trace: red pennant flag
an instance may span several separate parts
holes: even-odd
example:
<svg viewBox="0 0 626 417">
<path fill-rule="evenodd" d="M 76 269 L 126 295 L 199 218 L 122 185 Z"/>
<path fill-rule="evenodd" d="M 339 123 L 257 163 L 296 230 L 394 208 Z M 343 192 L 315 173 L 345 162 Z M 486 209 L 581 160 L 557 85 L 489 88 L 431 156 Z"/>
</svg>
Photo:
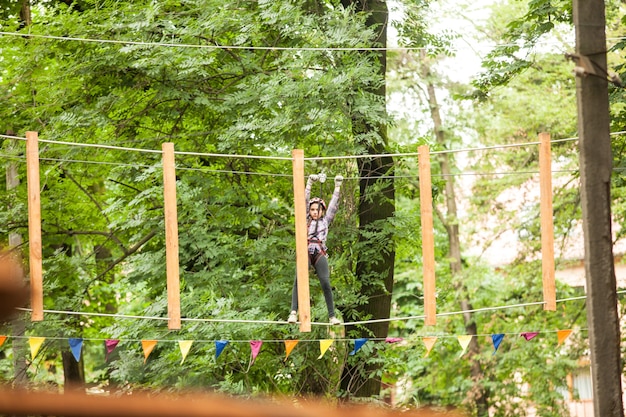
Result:
<svg viewBox="0 0 626 417">
<path fill-rule="evenodd" d="M 250 343 L 252 358 L 251 364 L 253 364 L 255 360 L 259 353 L 263 343 L 263 341 L 259 340 L 251 340 Z"/>
<path fill-rule="evenodd" d="M 106 339 L 105 341 L 106 353 L 105 358 L 105 362 L 108 361 L 109 354 L 113 352 L 119 342 L 119 340 L 113 339 Z"/>
<path fill-rule="evenodd" d="M 524 332 L 520 334 L 520 336 L 525 338 L 528 341 L 532 340 L 532 339 L 538 335 L 538 332 Z"/>
</svg>

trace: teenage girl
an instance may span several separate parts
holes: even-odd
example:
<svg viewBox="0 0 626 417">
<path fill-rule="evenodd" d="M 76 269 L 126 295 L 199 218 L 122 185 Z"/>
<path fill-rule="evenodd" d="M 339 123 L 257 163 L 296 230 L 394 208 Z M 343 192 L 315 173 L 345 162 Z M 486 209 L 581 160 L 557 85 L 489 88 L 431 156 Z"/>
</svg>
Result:
<svg viewBox="0 0 626 417">
<path fill-rule="evenodd" d="M 338 208 L 340 190 L 343 179 L 342 175 L 337 175 L 334 180 L 335 188 L 327 209 L 325 202 L 320 198 L 314 198 L 309 201 L 311 189 L 313 182 L 320 180 L 320 175 L 309 175 L 306 186 L 305 191 L 306 204 L 308 208 L 307 222 L 308 236 L 308 244 L 309 266 L 313 266 L 320 282 L 328 310 L 329 321 L 331 325 L 338 325 L 342 322 L 335 316 L 333 296 L 330 281 L 326 242 L 329 226 L 334 218 Z M 292 295 L 291 312 L 288 319 L 289 323 L 297 323 L 298 298 L 297 287 L 297 277 L 294 281 Z"/>
</svg>

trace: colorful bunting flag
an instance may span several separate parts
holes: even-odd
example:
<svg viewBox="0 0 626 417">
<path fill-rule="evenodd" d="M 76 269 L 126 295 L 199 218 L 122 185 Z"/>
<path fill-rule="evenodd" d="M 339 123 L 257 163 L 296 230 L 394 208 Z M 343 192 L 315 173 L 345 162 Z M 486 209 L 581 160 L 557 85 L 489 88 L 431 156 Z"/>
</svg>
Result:
<svg viewBox="0 0 626 417">
<path fill-rule="evenodd" d="M 284 342 L 286 350 L 286 352 L 285 361 L 289 356 L 290 354 L 297 344 L 298 344 L 299 340 L 285 340 Z"/>
<path fill-rule="evenodd" d="M 263 341 L 259 340 L 251 340 L 250 343 L 252 359 L 251 364 L 253 364 L 255 360 L 259 353 L 263 343 Z"/>
<path fill-rule="evenodd" d="M 395 337 L 387 337 L 385 340 L 386 343 L 395 343 L 399 342 L 403 340 L 403 338 Z"/>
<path fill-rule="evenodd" d="M 494 346 L 494 350 L 493 354 L 494 356 L 499 347 L 504 337 L 504 334 L 492 334 L 492 341 Z"/>
<path fill-rule="evenodd" d="M 157 344 L 157 340 L 142 340 L 141 342 L 144 354 L 144 365 L 146 362 L 148 357 L 151 353 L 154 348 Z"/>
<path fill-rule="evenodd" d="M 229 342 L 226 340 L 219 340 L 215 342 L 216 349 L 215 356 L 216 361 L 226 346 Z"/>
<path fill-rule="evenodd" d="M 113 352 L 119 342 L 119 340 L 115 339 L 106 339 L 105 342 L 106 353 L 105 358 L 105 362 L 108 361 L 109 354 Z"/>
<path fill-rule="evenodd" d="M 83 344 L 83 339 L 81 338 L 69 338 L 69 343 L 70 349 L 76 361 L 79 362 L 80 360 L 81 353 Z"/>
<path fill-rule="evenodd" d="M 0 346 L 2 346 L 5 342 L 7 338 L 7 336 L 3 336 L 5 335 L 1 336 L 0 337 Z"/>
<path fill-rule="evenodd" d="M 350 355 L 355 355 L 358 350 L 370 339 L 367 338 L 357 338 L 359 339 L 355 339 L 355 343 L 354 348 L 349 354 Z"/>
<path fill-rule="evenodd" d="M 538 335 L 538 332 L 524 332 L 520 334 L 520 336 L 525 338 L 528 341 L 532 340 L 532 339 Z"/>
<path fill-rule="evenodd" d="M 471 335 L 462 335 L 457 337 L 458 342 L 461 346 L 462 350 L 459 356 L 460 357 L 462 357 L 465 353 L 468 347 L 468 346 L 471 341 L 473 336 Z"/>
<path fill-rule="evenodd" d="M 572 332 L 572 330 L 558 330 L 557 333 L 558 342 L 557 346 L 560 346 L 565 340 Z"/>
<path fill-rule="evenodd" d="M 33 361 L 46 338 L 44 337 L 29 337 L 29 342 L 31 353 L 31 359 L 32 357 Z"/>
<path fill-rule="evenodd" d="M 320 340 L 320 351 L 321 353 L 318 359 L 321 359 L 329 348 L 333 343 L 334 340 L 332 339 L 323 339 L 325 340 Z"/>
<path fill-rule="evenodd" d="M 182 355 L 182 359 L 180 364 L 182 365 L 184 361 L 190 350 L 193 340 L 180 340 L 182 341 L 178 341 L 180 350 Z"/>
<path fill-rule="evenodd" d="M 424 357 L 427 357 L 432 349 L 434 345 L 437 340 L 437 337 L 432 337 L 426 336 L 428 337 L 423 337 L 422 340 L 426 348 L 426 355 L 425 353 Z"/>
</svg>

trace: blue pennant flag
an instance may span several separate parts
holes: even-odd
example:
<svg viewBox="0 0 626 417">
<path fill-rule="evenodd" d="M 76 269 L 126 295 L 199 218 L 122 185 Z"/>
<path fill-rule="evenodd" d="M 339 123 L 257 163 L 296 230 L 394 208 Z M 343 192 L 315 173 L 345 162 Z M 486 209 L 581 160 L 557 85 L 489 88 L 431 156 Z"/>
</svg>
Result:
<svg viewBox="0 0 626 417">
<path fill-rule="evenodd" d="M 215 355 L 215 359 L 217 359 L 220 355 L 225 347 L 229 342 L 226 340 L 217 340 L 219 341 L 215 341 L 216 350 Z"/>
<path fill-rule="evenodd" d="M 358 350 L 368 341 L 368 338 L 358 338 L 360 339 L 355 339 L 355 343 L 354 348 L 349 354 L 350 355 L 355 355 Z"/>
<path fill-rule="evenodd" d="M 503 334 L 492 334 L 492 341 L 494 346 L 494 350 L 493 354 L 495 355 L 495 354 L 501 343 L 505 335 Z"/>
<path fill-rule="evenodd" d="M 69 338 L 69 343 L 71 351 L 73 355 L 77 362 L 80 361 L 81 352 L 83 344 L 83 339 L 81 338 Z"/>
</svg>

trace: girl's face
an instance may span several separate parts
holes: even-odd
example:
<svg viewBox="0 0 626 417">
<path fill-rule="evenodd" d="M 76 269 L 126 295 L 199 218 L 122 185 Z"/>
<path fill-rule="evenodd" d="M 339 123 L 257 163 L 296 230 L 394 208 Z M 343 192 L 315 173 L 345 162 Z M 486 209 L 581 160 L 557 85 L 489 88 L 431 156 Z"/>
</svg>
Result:
<svg viewBox="0 0 626 417">
<path fill-rule="evenodd" d="M 309 213 L 310 217 L 314 220 L 318 220 L 321 217 L 322 211 L 319 204 L 318 203 L 314 203 L 310 205 L 309 209 Z"/>
</svg>

